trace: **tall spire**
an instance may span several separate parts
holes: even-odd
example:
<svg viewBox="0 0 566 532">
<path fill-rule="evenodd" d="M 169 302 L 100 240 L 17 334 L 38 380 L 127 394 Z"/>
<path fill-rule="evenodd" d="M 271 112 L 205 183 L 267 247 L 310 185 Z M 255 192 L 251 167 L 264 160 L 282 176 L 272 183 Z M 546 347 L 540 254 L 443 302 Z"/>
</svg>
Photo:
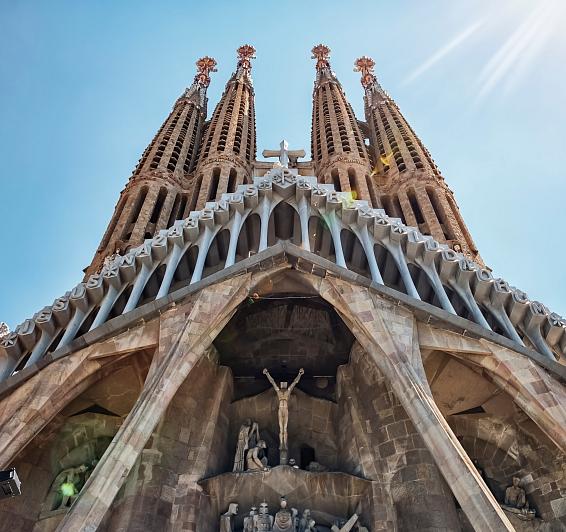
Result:
<svg viewBox="0 0 566 532">
<path fill-rule="evenodd" d="M 235 191 L 236 186 L 251 180 L 252 164 L 255 159 L 256 143 L 254 93 L 251 75 L 252 64 L 251 59 L 255 58 L 255 48 L 247 43 L 237 49 L 238 60 L 236 69 L 227 83 L 226 88 L 215 109 L 204 136 L 197 168 L 190 187 L 191 195 L 190 209 L 202 209 L 207 202 L 220 198 L 221 194 Z"/>
<path fill-rule="evenodd" d="M 441 175 L 429 152 L 403 116 L 393 99 L 383 90 L 374 73 L 375 61 L 369 57 L 363 55 L 354 62 L 354 71 L 361 73 L 361 84 L 364 89 L 365 113 L 370 132 L 370 140 L 375 156 L 376 166 L 372 174 L 372 180 L 378 191 L 380 204 L 391 216 L 400 217 L 406 224 L 417 226 L 422 233 L 431 235 L 437 240 L 448 244 L 457 251 L 462 251 L 470 258 L 481 263 L 481 258 L 461 215 L 453 194 Z"/>
<path fill-rule="evenodd" d="M 191 86 L 187 88 L 178 100 L 175 105 L 177 105 L 185 99 L 192 101 L 203 109 L 206 116 L 206 90 L 211 82 L 210 73 L 217 72 L 216 66 L 217 64 L 215 59 L 208 56 L 204 56 L 196 61 L 197 71 Z"/>
<path fill-rule="evenodd" d="M 178 218 L 182 218 L 187 209 L 189 180 L 188 175 L 194 168 L 206 118 L 207 97 L 206 91 L 210 83 L 210 73 L 216 72 L 216 62 L 213 58 L 206 56 L 196 62 L 197 71 L 193 82 L 176 101 L 171 112 L 143 154 L 127 185 L 121 195 L 104 236 L 90 266 L 85 270 L 88 275 L 101 269 L 104 259 L 118 251 L 124 252 L 129 248 L 140 244 L 147 238 L 153 237 L 156 232 L 168 226 Z"/>
<path fill-rule="evenodd" d="M 235 75 L 235 79 L 243 79 L 251 84 L 252 82 L 251 75 L 251 71 L 252 67 L 251 60 L 256 58 L 256 50 L 252 45 L 247 44 L 240 46 L 237 50 L 238 61 L 237 68 Z"/>
<path fill-rule="evenodd" d="M 316 174 L 321 182 L 334 184 L 336 191 L 351 192 L 354 199 L 367 200 L 370 204 L 374 204 L 374 190 L 368 188 L 371 165 L 362 134 L 352 108 L 336 76 L 332 71 L 329 60 L 330 48 L 320 43 L 312 49 L 312 58 L 316 60 L 316 77 L 313 94 L 313 109 L 311 139 L 311 150 Z"/>
</svg>

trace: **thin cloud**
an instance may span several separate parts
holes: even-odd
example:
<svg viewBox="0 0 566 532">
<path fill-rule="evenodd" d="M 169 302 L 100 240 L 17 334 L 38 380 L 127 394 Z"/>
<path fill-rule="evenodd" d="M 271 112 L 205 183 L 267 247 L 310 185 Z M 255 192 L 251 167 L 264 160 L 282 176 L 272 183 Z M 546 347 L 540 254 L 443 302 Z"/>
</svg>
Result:
<svg viewBox="0 0 566 532">
<path fill-rule="evenodd" d="M 485 20 L 479 20 L 469 26 L 461 32 L 451 41 L 435 53 L 426 61 L 412 72 L 409 75 L 403 82 L 403 85 L 409 84 L 419 77 L 427 71 L 470 37 L 484 25 Z"/>
</svg>

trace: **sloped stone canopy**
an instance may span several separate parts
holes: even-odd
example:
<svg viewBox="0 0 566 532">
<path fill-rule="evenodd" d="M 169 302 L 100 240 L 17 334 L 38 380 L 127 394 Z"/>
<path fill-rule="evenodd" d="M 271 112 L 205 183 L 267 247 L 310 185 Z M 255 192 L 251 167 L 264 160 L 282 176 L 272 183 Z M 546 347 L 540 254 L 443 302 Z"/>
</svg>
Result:
<svg viewBox="0 0 566 532">
<path fill-rule="evenodd" d="M 271 387 L 261 373 L 266 366 L 277 381 L 292 381 L 302 366 L 307 373 L 298 386 L 312 395 L 332 399 L 338 366 L 347 363 L 354 338 L 351 333 L 333 308 L 318 296 L 293 293 L 277 292 L 262 298 L 257 294 L 247 299 L 213 343 L 220 354 L 220 363 L 231 368 L 235 381 L 236 397 L 258 393 Z M 280 277 L 278 284 L 283 289 L 284 281 Z M 329 380 L 328 385 L 323 379 Z"/>
</svg>

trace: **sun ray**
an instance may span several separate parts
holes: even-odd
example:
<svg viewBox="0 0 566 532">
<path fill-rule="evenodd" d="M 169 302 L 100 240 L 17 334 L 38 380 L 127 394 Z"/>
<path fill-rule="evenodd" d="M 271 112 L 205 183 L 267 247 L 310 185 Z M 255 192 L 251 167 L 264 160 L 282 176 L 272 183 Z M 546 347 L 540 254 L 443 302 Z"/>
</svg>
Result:
<svg viewBox="0 0 566 532">
<path fill-rule="evenodd" d="M 485 21 L 483 20 L 478 20 L 459 33 L 456 37 L 436 52 L 427 60 L 407 76 L 402 84 L 405 85 L 412 82 L 423 74 L 469 38 L 484 25 Z"/>
<path fill-rule="evenodd" d="M 546 1 L 537 5 L 526 18 L 500 47 L 485 66 L 478 77 L 479 90 L 476 97 L 476 102 L 481 101 L 502 82 L 505 89 L 509 91 L 536 56 L 543 48 L 550 35 L 554 20 L 559 16 L 560 5 L 553 1 Z"/>
</svg>

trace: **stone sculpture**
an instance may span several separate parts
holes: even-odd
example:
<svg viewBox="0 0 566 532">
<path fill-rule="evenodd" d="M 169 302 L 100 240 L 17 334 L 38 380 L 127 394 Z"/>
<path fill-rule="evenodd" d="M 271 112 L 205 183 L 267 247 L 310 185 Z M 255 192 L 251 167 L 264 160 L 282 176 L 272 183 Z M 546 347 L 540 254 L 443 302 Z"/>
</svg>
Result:
<svg viewBox="0 0 566 532">
<path fill-rule="evenodd" d="M 274 520 L 273 516 L 269 515 L 268 505 L 265 501 L 259 505 L 259 511 L 257 516 L 255 516 L 254 529 L 255 532 L 272 532 Z"/>
<path fill-rule="evenodd" d="M 299 521 L 299 527 L 298 525 L 299 532 L 303 532 L 307 531 L 309 526 L 309 522 L 311 521 L 311 514 L 310 509 L 305 509 L 303 512 L 301 517 Z"/>
<path fill-rule="evenodd" d="M 256 446 L 259 439 L 259 429 L 258 424 L 250 419 L 247 419 L 242 425 L 239 430 L 238 439 L 234 461 L 233 472 L 241 472 L 245 471 L 247 450 Z"/>
<path fill-rule="evenodd" d="M 221 515 L 220 522 L 220 532 L 233 532 L 233 524 L 234 516 L 238 514 L 239 508 L 237 503 L 230 503 L 227 512 Z"/>
<path fill-rule="evenodd" d="M 296 532 L 295 517 L 292 512 L 287 507 L 287 501 L 285 497 L 281 497 L 280 505 L 280 509 L 275 515 L 273 528 L 273 532 Z"/>
<path fill-rule="evenodd" d="M 312 519 L 309 519 L 307 526 L 305 527 L 303 532 L 316 532 L 317 530 L 315 524 L 316 526 L 316 522 Z M 364 532 L 367 532 L 367 528 L 366 531 Z"/>
<path fill-rule="evenodd" d="M 90 469 L 85 464 L 79 466 L 66 469 L 59 473 L 53 482 L 46 503 L 48 511 L 54 511 L 66 508 L 72 505 L 86 481 L 85 473 Z"/>
<path fill-rule="evenodd" d="M 350 532 L 354 527 L 354 526 L 358 520 L 359 516 L 355 513 L 347 521 L 341 520 L 336 522 L 331 528 L 331 532 Z"/>
<path fill-rule="evenodd" d="M 279 401 L 278 412 L 278 416 L 280 436 L 280 463 L 284 466 L 287 462 L 287 451 L 288 447 L 287 443 L 288 409 L 288 402 L 291 394 L 294 388 L 298 383 L 304 372 L 303 368 L 300 369 L 297 376 L 289 387 L 287 386 L 287 382 L 280 382 L 279 387 L 271 376 L 266 368 L 263 371 L 275 390 Z"/>
<path fill-rule="evenodd" d="M 268 158 L 275 157 L 279 157 L 279 164 L 284 168 L 288 168 L 290 162 L 296 164 L 297 159 L 305 156 L 305 150 L 288 150 L 288 143 L 286 140 L 282 140 L 280 144 L 280 150 L 264 150 L 262 153 L 263 156 Z"/>
<path fill-rule="evenodd" d="M 528 503 L 526 498 L 526 494 L 523 488 L 520 487 L 520 478 L 514 476 L 512 485 L 507 488 L 505 494 L 505 505 L 521 510 L 524 509 L 528 509 Z"/>
<path fill-rule="evenodd" d="M 249 515 L 244 518 L 243 525 L 243 532 L 255 532 L 255 526 L 254 522 L 255 518 L 258 515 L 257 508 L 258 507 L 252 506 L 250 510 Z"/>
<path fill-rule="evenodd" d="M 505 492 L 505 496 L 503 508 L 518 515 L 519 518 L 523 520 L 533 520 L 536 512 L 532 509 L 529 508 L 529 503 L 526 497 L 526 492 L 520 485 L 520 478 L 514 476 L 512 485 L 507 488 Z"/>
<path fill-rule="evenodd" d="M 311 461 L 307 467 L 306 466 L 306 470 L 310 472 L 319 473 L 328 472 L 329 468 L 315 461 Z"/>
<path fill-rule="evenodd" d="M 268 461 L 264 451 L 267 447 L 264 440 L 259 440 L 256 446 L 252 448 L 247 450 L 246 455 L 246 461 L 247 469 L 251 471 L 255 471 L 260 470 L 266 471 L 268 468 Z"/>
</svg>

